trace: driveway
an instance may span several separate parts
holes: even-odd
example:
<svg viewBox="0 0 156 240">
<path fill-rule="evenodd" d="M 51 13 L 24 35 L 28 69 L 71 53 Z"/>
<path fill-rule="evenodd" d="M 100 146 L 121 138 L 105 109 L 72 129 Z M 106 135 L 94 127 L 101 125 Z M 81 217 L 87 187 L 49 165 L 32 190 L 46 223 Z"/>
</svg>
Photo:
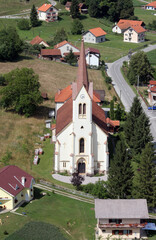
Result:
<svg viewBox="0 0 156 240">
<path fill-rule="evenodd" d="M 129 112 L 134 98 L 135 96 L 135 94 L 124 78 L 120 70 L 124 61 L 128 61 L 128 56 L 125 56 L 110 64 L 106 64 L 108 65 L 108 69 L 107 71 L 108 75 L 112 78 L 112 82 L 116 91 L 122 102 L 124 106 L 126 111 Z M 147 109 L 147 107 L 141 98 L 141 100 L 142 106 L 147 116 L 149 117 L 151 125 L 151 132 L 153 136 L 155 145 L 156 143 L 156 111 L 152 111 Z M 153 50 L 156 49 L 156 43 L 155 45 L 151 45 L 148 47 L 144 49 L 141 49 L 141 51 L 148 52 Z"/>
</svg>

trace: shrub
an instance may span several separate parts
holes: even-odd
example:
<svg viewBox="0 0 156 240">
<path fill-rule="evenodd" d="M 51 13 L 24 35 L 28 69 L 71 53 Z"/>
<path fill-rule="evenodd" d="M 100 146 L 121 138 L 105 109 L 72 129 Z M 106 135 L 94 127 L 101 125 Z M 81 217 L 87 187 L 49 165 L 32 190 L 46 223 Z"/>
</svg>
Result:
<svg viewBox="0 0 156 240">
<path fill-rule="evenodd" d="M 5 79 L 3 75 L 0 75 L 0 86 L 4 86 L 5 84 Z"/>
<path fill-rule="evenodd" d="M 29 20 L 27 19 L 21 19 L 17 24 L 18 28 L 21 30 L 29 30 L 30 28 Z"/>
<path fill-rule="evenodd" d="M 112 81 L 111 77 L 109 77 L 107 76 L 105 80 L 105 81 L 107 84 L 111 84 L 112 82 Z"/>
<path fill-rule="evenodd" d="M 91 194 L 98 198 L 103 199 L 109 198 L 108 197 L 107 186 L 107 182 L 103 181 L 100 181 L 99 179 L 99 181 L 95 183 L 96 184 L 90 183 L 88 184 L 83 186 L 82 191 L 86 192 L 87 193 Z"/>
</svg>

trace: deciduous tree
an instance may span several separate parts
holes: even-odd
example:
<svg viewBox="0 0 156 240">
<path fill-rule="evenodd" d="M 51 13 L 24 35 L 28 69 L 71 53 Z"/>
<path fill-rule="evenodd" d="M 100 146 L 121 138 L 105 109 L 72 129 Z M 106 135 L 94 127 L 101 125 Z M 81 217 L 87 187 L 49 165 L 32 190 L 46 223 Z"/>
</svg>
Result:
<svg viewBox="0 0 156 240">
<path fill-rule="evenodd" d="M 72 18 L 75 18 L 73 19 L 78 18 L 80 17 L 79 7 L 78 4 L 79 4 L 78 0 L 72 0 L 72 2 L 71 6 L 70 11 Z"/>
</svg>

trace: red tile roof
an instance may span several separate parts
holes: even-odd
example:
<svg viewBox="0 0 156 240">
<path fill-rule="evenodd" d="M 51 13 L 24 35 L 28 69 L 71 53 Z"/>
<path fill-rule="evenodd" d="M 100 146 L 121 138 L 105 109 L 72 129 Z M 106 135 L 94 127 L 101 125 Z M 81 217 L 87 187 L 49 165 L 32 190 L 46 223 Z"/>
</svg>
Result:
<svg viewBox="0 0 156 240">
<path fill-rule="evenodd" d="M 63 89 L 58 91 L 55 95 L 55 102 L 64 102 L 68 100 L 68 99 L 72 97 L 72 85 L 71 85 L 67 86 L 67 87 Z M 94 90 L 93 95 L 93 100 L 96 102 L 102 102 L 100 101 L 100 97 Z"/>
<path fill-rule="evenodd" d="M 71 45 L 72 46 L 80 51 L 79 48 L 78 48 L 71 43 L 65 40 L 55 45 L 54 48 L 59 48 L 67 44 Z"/>
<path fill-rule="evenodd" d="M 38 8 L 38 11 L 46 12 L 51 6 L 52 8 L 52 4 L 43 4 L 42 6 Z"/>
<path fill-rule="evenodd" d="M 148 83 L 150 83 L 150 85 L 156 85 L 156 81 L 154 80 L 152 80 Z"/>
<path fill-rule="evenodd" d="M 151 90 L 150 88 L 151 92 L 156 92 L 156 86 L 152 86 L 154 87 L 151 87 Z"/>
<path fill-rule="evenodd" d="M 46 43 L 48 45 L 43 39 L 38 36 L 35 37 L 35 38 L 31 40 L 30 44 L 32 45 L 39 44 L 42 42 Z"/>
<path fill-rule="evenodd" d="M 102 28 L 98 27 L 96 28 L 94 28 L 89 30 L 93 35 L 97 37 L 102 36 L 107 34 Z"/>
<path fill-rule="evenodd" d="M 156 1 L 149 3 L 145 6 L 151 6 L 156 8 Z"/>
<path fill-rule="evenodd" d="M 56 129 L 56 124 L 52 124 L 51 126 L 51 130 Z"/>
<path fill-rule="evenodd" d="M 18 193 L 24 189 L 24 187 L 22 184 L 22 182 L 21 178 L 24 177 L 25 177 L 25 186 L 26 188 L 30 188 L 31 182 L 33 179 L 33 177 L 18 167 L 17 166 L 9 165 L 11 166 L 7 166 L 1 169 L 0 170 L 0 188 L 4 189 L 7 192 L 14 196 L 16 196 Z"/>
<path fill-rule="evenodd" d="M 61 52 L 60 49 L 41 49 L 41 55 L 44 56 L 61 56 Z"/>
<path fill-rule="evenodd" d="M 73 108 L 73 102 L 71 97 L 63 106 L 59 108 L 57 112 L 56 127 L 56 135 L 62 131 L 72 120 Z"/>
<path fill-rule="evenodd" d="M 100 51 L 98 49 L 92 48 L 87 48 L 85 51 L 86 54 L 89 52 L 100 54 Z"/>
<path fill-rule="evenodd" d="M 130 20 L 120 19 L 118 23 L 117 22 L 117 26 L 121 29 L 126 29 L 131 26 L 141 26 L 145 23 L 142 21 Z"/>
<path fill-rule="evenodd" d="M 147 30 L 141 26 L 132 26 L 129 28 L 132 28 L 136 33 L 140 33 L 148 31 Z"/>
</svg>

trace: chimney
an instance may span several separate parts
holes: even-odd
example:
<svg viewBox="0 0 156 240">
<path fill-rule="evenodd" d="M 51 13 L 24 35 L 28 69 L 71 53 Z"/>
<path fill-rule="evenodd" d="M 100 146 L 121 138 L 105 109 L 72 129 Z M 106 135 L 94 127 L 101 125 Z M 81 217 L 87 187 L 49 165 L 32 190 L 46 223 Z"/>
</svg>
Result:
<svg viewBox="0 0 156 240">
<path fill-rule="evenodd" d="M 25 185 L 25 177 L 23 177 L 21 178 L 22 184 L 24 187 Z"/>
<path fill-rule="evenodd" d="M 61 90 L 59 88 L 58 90 L 58 94 L 60 94 Z"/>
</svg>

